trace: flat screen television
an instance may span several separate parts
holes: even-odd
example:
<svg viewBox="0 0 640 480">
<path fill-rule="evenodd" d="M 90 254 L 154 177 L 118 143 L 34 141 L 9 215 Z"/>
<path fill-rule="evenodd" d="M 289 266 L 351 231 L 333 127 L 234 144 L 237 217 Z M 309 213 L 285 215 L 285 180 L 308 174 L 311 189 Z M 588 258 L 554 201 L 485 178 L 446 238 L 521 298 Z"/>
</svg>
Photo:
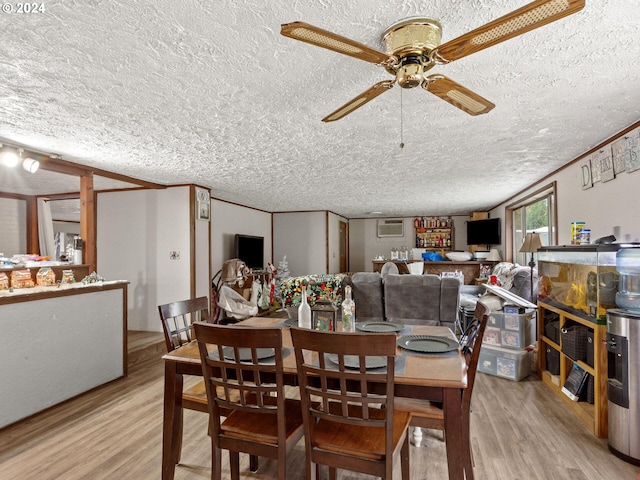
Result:
<svg viewBox="0 0 640 480">
<path fill-rule="evenodd" d="M 501 243 L 501 225 L 500 218 L 494 218 L 490 219 L 472 220 L 467 222 L 467 245 L 495 245 Z"/>
<path fill-rule="evenodd" d="M 264 267 L 264 237 L 239 234 L 235 234 L 235 257 L 238 258 L 244 262 L 249 269 L 262 270 Z"/>
</svg>

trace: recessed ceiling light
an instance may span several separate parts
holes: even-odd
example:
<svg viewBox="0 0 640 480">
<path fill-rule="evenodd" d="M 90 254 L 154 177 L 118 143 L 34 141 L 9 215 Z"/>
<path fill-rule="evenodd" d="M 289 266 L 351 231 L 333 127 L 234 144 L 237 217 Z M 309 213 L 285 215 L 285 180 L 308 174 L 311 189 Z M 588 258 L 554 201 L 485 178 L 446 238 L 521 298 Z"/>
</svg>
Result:
<svg viewBox="0 0 640 480">
<path fill-rule="evenodd" d="M 367 213 L 370 215 L 381 215 L 384 213 L 380 211 L 372 211 Z"/>
</svg>

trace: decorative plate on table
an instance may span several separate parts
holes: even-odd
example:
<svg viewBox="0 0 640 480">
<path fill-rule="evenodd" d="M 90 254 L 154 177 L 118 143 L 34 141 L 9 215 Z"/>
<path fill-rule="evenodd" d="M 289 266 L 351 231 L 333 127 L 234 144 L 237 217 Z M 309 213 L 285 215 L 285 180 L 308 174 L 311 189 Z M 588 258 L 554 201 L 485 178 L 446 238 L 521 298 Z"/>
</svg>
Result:
<svg viewBox="0 0 640 480">
<path fill-rule="evenodd" d="M 410 335 L 401 337 L 397 341 L 397 345 L 405 349 L 418 352 L 427 353 L 439 353 L 452 351 L 458 349 L 459 345 L 457 341 L 451 338 L 445 337 L 425 335 Z"/>
<path fill-rule="evenodd" d="M 273 348 L 256 348 L 257 359 L 260 360 L 267 359 L 275 356 L 275 352 Z M 251 361 L 251 348 L 239 348 L 240 361 Z M 231 360 L 235 360 L 234 351 L 232 347 L 224 347 L 223 350 L 223 354 L 225 358 Z"/>
<path fill-rule="evenodd" d="M 386 367 L 387 363 L 387 358 L 384 356 L 365 356 L 366 365 L 365 369 L 374 369 Z M 359 356 L 355 355 L 344 355 L 344 363 L 346 368 L 355 369 L 359 369 L 360 367 Z M 339 365 L 338 354 L 327 354 L 327 358 L 332 362 Z"/>
<path fill-rule="evenodd" d="M 381 321 L 366 321 L 364 322 L 356 323 L 355 328 L 358 330 L 365 332 L 397 332 L 405 328 L 403 324 L 395 322 Z"/>
</svg>

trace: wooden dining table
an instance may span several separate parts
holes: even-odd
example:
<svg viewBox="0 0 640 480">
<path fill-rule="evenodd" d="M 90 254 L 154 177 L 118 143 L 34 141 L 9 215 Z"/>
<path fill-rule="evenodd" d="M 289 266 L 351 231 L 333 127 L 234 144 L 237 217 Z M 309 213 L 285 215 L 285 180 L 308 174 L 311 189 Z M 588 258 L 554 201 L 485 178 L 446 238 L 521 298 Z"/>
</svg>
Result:
<svg viewBox="0 0 640 480">
<path fill-rule="evenodd" d="M 396 367 L 394 380 L 396 396 L 425 399 L 443 402 L 449 480 L 473 480 L 473 471 L 465 471 L 464 465 L 468 463 L 471 454 L 468 427 L 463 420 L 462 403 L 462 390 L 467 387 L 466 364 L 462 353 L 458 350 L 444 354 L 430 354 L 410 352 L 398 346 L 397 357 L 403 357 L 403 368 Z M 165 367 L 163 435 L 162 466 L 162 480 L 172 480 L 180 453 L 182 433 L 182 403 L 183 375 L 202 375 L 201 363 L 196 340 L 163 356 Z M 282 326 L 283 348 L 293 349 L 290 331 L 282 318 L 256 317 L 244 320 L 237 324 L 259 328 Z M 429 335 L 456 338 L 448 327 L 414 325 L 406 328 L 414 335 Z M 297 373 L 295 355 L 291 354 L 284 357 L 284 370 L 292 385 L 297 384 Z M 402 331 L 397 334 L 401 336 L 406 333 Z"/>
</svg>

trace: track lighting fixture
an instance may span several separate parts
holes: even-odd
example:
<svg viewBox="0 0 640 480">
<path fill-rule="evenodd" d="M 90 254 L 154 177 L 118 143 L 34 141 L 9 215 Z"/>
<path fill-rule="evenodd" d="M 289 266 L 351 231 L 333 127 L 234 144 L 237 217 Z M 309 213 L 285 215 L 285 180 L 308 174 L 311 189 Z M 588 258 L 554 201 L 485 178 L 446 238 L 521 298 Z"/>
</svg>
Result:
<svg viewBox="0 0 640 480">
<path fill-rule="evenodd" d="M 19 158 L 17 150 L 13 148 L 6 146 L 0 144 L 0 164 L 9 167 L 14 167 L 19 163 Z"/>
<path fill-rule="evenodd" d="M 40 168 L 40 161 L 30 156 L 23 159 L 24 150 L 21 148 L 12 147 L 7 145 L 0 144 L 0 165 L 3 165 L 7 167 L 14 167 L 21 163 L 24 170 L 30 173 L 35 173 Z M 33 155 L 33 154 L 27 151 L 28 155 Z"/>
<path fill-rule="evenodd" d="M 29 172 L 30 173 L 34 173 L 39 169 L 40 163 L 39 161 L 28 157 L 23 160 L 22 165 L 25 171 Z"/>
</svg>

